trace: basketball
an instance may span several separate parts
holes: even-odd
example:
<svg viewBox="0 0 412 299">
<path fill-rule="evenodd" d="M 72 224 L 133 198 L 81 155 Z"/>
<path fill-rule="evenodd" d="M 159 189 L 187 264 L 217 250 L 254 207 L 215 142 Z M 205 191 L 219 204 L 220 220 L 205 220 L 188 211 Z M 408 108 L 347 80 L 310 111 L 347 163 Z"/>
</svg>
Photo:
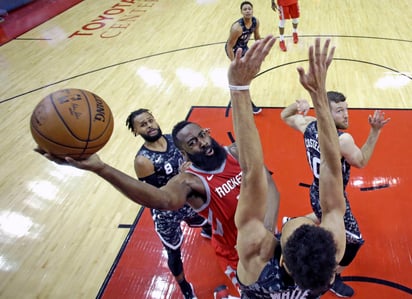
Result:
<svg viewBox="0 0 412 299">
<path fill-rule="evenodd" d="M 31 134 L 40 148 L 53 155 L 62 158 L 68 156 L 78 160 L 85 159 L 102 148 L 109 140 L 113 131 L 114 123 L 112 112 L 104 100 L 97 95 L 89 91 L 80 89 L 62 89 L 48 95 L 39 102 L 32 113 L 30 123 Z"/>
</svg>

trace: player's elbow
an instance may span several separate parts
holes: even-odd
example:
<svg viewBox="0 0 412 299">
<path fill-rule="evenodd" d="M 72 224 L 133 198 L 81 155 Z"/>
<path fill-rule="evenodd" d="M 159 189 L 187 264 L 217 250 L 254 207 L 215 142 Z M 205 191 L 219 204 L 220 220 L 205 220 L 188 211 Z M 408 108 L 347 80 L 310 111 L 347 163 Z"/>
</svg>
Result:
<svg viewBox="0 0 412 299">
<path fill-rule="evenodd" d="M 354 167 L 360 169 L 364 168 L 367 164 L 367 161 L 362 157 L 358 158 L 356 158 L 351 161 L 348 161 L 349 164 Z"/>
<path fill-rule="evenodd" d="M 170 198 L 164 198 L 166 199 L 162 201 L 161 206 L 159 209 L 164 210 L 177 210 L 183 207 L 184 203 L 179 200 L 175 200 Z"/>
<path fill-rule="evenodd" d="M 186 197 L 181 194 L 183 193 L 175 192 L 173 191 L 175 190 L 168 190 L 164 187 L 160 188 L 162 191 L 161 195 L 158 198 L 157 202 L 159 206 L 158 209 L 163 210 L 177 210 L 184 206 L 186 202 Z"/>
</svg>

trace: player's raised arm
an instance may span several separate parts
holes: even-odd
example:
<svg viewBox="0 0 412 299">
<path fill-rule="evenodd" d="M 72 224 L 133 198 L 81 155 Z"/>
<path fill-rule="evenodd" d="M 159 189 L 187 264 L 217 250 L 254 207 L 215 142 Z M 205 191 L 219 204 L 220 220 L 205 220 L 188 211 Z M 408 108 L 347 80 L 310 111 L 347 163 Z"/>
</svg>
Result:
<svg viewBox="0 0 412 299">
<path fill-rule="evenodd" d="M 298 68 L 301 83 L 311 96 L 315 110 L 318 123 L 318 129 L 321 158 L 319 186 L 320 192 L 320 201 L 322 212 L 321 226 L 330 230 L 333 234 L 337 244 L 337 260 L 341 260 L 345 246 L 345 232 L 343 218 L 345 211 L 345 202 L 343 194 L 343 182 L 341 168 L 339 142 L 335 124 L 332 117 L 329 107 L 326 90 L 326 76 L 328 68 L 332 61 L 334 53 L 334 46 L 329 50 L 330 39 L 326 40 L 322 50 L 320 44 L 320 39 L 316 39 L 315 47 L 311 46 L 309 52 L 309 68 L 306 74 L 302 68 Z"/>
<path fill-rule="evenodd" d="M 241 58 L 241 50 L 237 50 L 235 58 L 230 65 L 228 75 L 230 92 L 233 109 L 233 120 L 239 156 L 239 162 L 242 169 L 242 183 L 240 197 L 236 213 L 235 221 L 239 229 L 247 221 L 251 218 L 255 217 L 263 221 L 265 213 L 266 203 L 267 184 L 263 156 L 261 144 L 258 131 L 254 122 L 252 108 L 250 104 L 250 93 L 248 88 L 253 78 L 258 72 L 263 61 L 272 47 L 275 41 L 275 37 L 269 36 L 264 39 L 257 41 L 252 46 L 243 58 Z"/>
</svg>

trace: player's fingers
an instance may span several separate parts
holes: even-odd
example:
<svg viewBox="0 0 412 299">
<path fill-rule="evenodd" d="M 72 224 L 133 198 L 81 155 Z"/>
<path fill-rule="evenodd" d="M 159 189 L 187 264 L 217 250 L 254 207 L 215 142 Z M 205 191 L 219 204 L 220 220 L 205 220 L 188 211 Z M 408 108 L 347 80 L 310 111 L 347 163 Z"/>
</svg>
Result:
<svg viewBox="0 0 412 299">
<path fill-rule="evenodd" d="M 82 166 L 81 162 L 77 161 L 70 157 L 65 157 L 65 160 L 66 164 L 69 164 L 78 168 L 82 168 Z"/>
<path fill-rule="evenodd" d="M 237 62 L 241 59 L 242 55 L 242 49 L 240 48 L 238 48 L 235 53 L 235 61 Z"/>
<path fill-rule="evenodd" d="M 329 67 L 333 60 L 334 55 L 336 47 L 332 47 L 327 58 L 326 63 L 327 68 Z"/>
<path fill-rule="evenodd" d="M 256 41 L 253 46 L 255 47 L 251 53 L 252 58 L 255 59 L 261 59 L 262 53 L 264 53 L 265 45 L 266 45 L 268 40 L 266 36 L 264 39 Z"/>
<path fill-rule="evenodd" d="M 304 76 L 305 73 L 303 68 L 301 67 L 297 67 L 297 71 L 299 76 L 300 82 Z"/>
<path fill-rule="evenodd" d="M 330 41 L 330 39 L 326 39 L 324 44 L 323 47 L 322 52 L 322 56 L 326 57 L 328 56 Z M 319 42 L 320 44 L 320 40 L 319 38 Z"/>
<path fill-rule="evenodd" d="M 264 50 L 265 56 L 269 53 L 276 41 L 276 37 L 275 37 L 272 35 L 268 35 L 264 40 Z"/>
<path fill-rule="evenodd" d="M 43 156 L 47 158 L 47 159 L 56 163 L 60 165 L 64 165 L 68 163 L 65 163 L 65 161 L 53 155 L 48 153 L 44 153 Z"/>
<path fill-rule="evenodd" d="M 320 38 L 316 38 L 315 41 L 315 56 L 316 62 L 319 62 L 321 54 L 320 45 Z"/>
<path fill-rule="evenodd" d="M 43 155 L 47 152 L 39 147 L 37 147 L 33 149 L 34 151 L 42 155 Z"/>
</svg>

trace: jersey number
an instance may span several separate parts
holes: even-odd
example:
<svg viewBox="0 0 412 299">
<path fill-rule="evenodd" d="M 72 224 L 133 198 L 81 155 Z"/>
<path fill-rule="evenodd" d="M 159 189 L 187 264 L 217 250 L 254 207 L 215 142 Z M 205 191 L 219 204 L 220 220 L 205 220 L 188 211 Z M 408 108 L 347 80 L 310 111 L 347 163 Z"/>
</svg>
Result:
<svg viewBox="0 0 412 299">
<path fill-rule="evenodd" d="M 320 158 L 319 158 L 315 156 L 311 158 L 310 152 L 308 150 L 307 153 L 307 157 L 311 168 L 314 176 L 318 179 L 319 179 L 320 163 Z"/>
<path fill-rule="evenodd" d="M 165 163 L 164 168 L 166 175 L 168 175 L 172 173 L 173 173 L 173 168 L 171 164 L 169 163 Z"/>
</svg>

